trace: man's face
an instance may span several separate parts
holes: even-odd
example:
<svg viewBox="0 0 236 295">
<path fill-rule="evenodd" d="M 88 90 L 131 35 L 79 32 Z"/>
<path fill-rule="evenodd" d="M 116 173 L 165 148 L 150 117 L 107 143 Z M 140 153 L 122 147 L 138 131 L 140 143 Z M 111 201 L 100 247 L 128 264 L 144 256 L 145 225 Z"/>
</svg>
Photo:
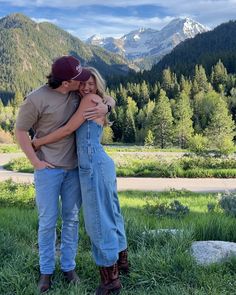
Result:
<svg viewBox="0 0 236 295">
<path fill-rule="evenodd" d="M 68 91 L 77 91 L 79 89 L 80 81 L 73 80 L 69 80 L 67 85 Z"/>
</svg>

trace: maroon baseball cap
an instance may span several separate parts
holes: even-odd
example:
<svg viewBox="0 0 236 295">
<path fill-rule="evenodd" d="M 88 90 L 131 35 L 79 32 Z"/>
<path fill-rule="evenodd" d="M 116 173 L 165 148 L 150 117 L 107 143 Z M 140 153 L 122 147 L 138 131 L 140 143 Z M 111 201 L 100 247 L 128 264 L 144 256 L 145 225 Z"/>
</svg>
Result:
<svg viewBox="0 0 236 295">
<path fill-rule="evenodd" d="M 85 69 L 81 66 L 80 61 L 76 58 L 72 56 L 63 56 L 57 59 L 56 59 L 52 65 L 52 67 L 51 72 L 54 77 L 63 81 L 75 80 L 78 81 L 86 81 L 90 78 L 91 74 L 90 70 Z"/>
</svg>

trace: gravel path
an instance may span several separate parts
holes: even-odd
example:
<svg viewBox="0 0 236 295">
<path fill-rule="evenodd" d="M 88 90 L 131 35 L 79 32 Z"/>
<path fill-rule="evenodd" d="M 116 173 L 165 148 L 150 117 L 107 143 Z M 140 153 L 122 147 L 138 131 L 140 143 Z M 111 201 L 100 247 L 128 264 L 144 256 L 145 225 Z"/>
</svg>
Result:
<svg viewBox="0 0 236 295">
<path fill-rule="evenodd" d="M 195 192 L 215 192 L 236 191 L 236 178 L 191 178 L 128 178 L 124 178 L 118 177 L 117 180 L 118 191 L 130 190 L 153 191 L 163 191 L 171 189 L 175 189 L 177 190 L 184 189 Z M 10 178 L 14 181 L 19 182 L 33 183 L 33 174 L 27 173 L 21 173 L 9 171 L 4 170 L 2 166 L 7 163 L 12 159 L 23 156 L 23 153 L 13 153 L 9 154 L 0 154 L 0 181 L 4 181 Z"/>
</svg>

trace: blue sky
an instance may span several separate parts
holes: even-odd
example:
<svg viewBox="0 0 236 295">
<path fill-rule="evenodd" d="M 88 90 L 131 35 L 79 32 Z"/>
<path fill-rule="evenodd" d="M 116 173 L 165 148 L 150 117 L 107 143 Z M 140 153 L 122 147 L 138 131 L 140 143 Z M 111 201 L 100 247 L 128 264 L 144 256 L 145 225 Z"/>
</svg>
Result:
<svg viewBox="0 0 236 295">
<path fill-rule="evenodd" d="M 20 12 L 38 22 L 45 21 L 51 22 L 81 39 L 84 40 L 93 35 L 98 34 L 104 37 L 110 36 L 119 37 L 141 27 L 157 29 L 161 29 L 173 19 L 177 17 L 189 17 L 212 29 L 222 23 L 236 18 L 236 0 L 167 0 L 103 0 L 34 0 L 0 0 L 0 18 L 12 13 Z"/>
</svg>

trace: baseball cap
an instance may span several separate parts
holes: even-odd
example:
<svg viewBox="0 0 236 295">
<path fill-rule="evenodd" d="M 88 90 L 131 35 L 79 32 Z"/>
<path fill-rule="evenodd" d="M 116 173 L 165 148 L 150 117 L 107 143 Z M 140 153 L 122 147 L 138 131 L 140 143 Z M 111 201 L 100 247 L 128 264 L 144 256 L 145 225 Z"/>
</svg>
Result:
<svg viewBox="0 0 236 295">
<path fill-rule="evenodd" d="M 63 81 L 75 80 L 78 81 L 87 81 L 91 75 L 91 73 L 89 70 L 85 69 L 81 66 L 80 61 L 76 58 L 72 56 L 62 56 L 55 60 L 52 65 L 51 72 L 54 77 Z"/>
</svg>

